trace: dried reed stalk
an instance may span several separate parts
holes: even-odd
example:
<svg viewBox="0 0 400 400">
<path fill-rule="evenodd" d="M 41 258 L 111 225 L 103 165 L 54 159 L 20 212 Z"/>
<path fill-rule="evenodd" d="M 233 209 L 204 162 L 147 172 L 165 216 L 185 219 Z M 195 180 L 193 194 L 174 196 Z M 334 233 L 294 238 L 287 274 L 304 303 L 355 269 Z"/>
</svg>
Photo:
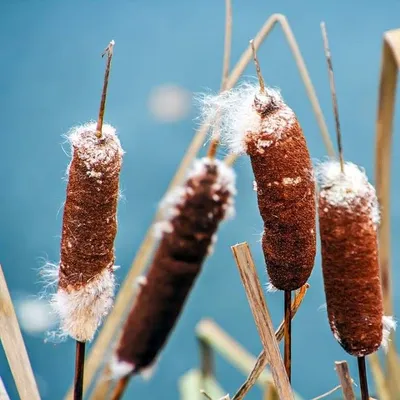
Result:
<svg viewBox="0 0 400 400">
<path fill-rule="evenodd" d="M 356 400 L 353 389 L 353 381 L 351 377 L 350 376 L 348 365 L 346 361 L 337 361 L 339 362 L 335 362 L 335 368 L 337 373 L 339 377 L 343 394 L 344 400 Z"/>
<path fill-rule="evenodd" d="M 245 396 L 254 385 L 261 374 L 269 362 L 266 351 L 264 349 L 259 355 L 255 364 L 247 379 L 241 386 L 237 392 L 233 397 L 232 400 L 242 400 Z M 291 317 L 294 318 L 300 306 L 309 287 L 307 283 L 297 291 L 294 299 L 291 306 Z M 283 339 L 284 335 L 285 320 L 283 320 L 279 326 L 275 333 L 275 337 L 278 343 Z"/>
<path fill-rule="evenodd" d="M 378 199 L 381 206 L 381 223 L 378 231 L 379 249 L 379 254 L 384 301 L 385 314 L 393 315 L 393 299 L 391 281 L 391 235 L 390 204 L 391 163 L 393 128 L 393 120 L 394 116 L 398 70 L 400 66 L 400 29 L 385 32 L 383 40 L 381 69 L 376 129 L 375 162 L 375 180 Z M 387 367 L 386 384 L 389 388 L 390 398 L 395 398 L 400 395 L 400 370 L 394 335 L 391 335 L 386 360 Z M 384 375 L 381 370 L 378 356 L 374 355 L 370 362 L 374 362 L 373 370 L 377 382 L 381 381 L 380 377 Z M 380 394 L 382 397 L 383 385 L 381 386 Z"/>
<path fill-rule="evenodd" d="M 6 389 L 3 381 L 0 376 L 0 400 L 10 400 L 9 396 Z"/>
<path fill-rule="evenodd" d="M 15 312 L 3 271 L 0 264 L 0 337 L 2 345 L 18 391 L 19 396 L 21 400 L 40 400 L 40 396 L 23 339 Z"/>
<path fill-rule="evenodd" d="M 156 240 L 153 234 L 153 226 L 159 219 L 161 215 L 157 212 L 150 227 L 146 233 L 133 261 L 130 269 L 121 287 L 112 310 L 106 320 L 86 360 L 85 371 L 85 376 L 83 388 L 84 392 L 88 389 L 97 371 L 102 364 L 107 352 L 111 348 L 117 332 L 127 313 L 127 309 L 132 302 L 134 294 L 134 282 L 146 267 L 156 244 Z M 266 21 L 254 39 L 254 44 L 256 51 L 261 45 L 277 23 L 281 26 L 297 65 L 301 77 L 303 81 L 321 132 L 327 151 L 330 156 L 335 154 L 328 130 L 316 93 L 300 50 L 286 17 L 281 14 L 273 14 Z M 209 121 L 205 121 L 197 131 L 167 189 L 166 194 L 182 182 L 188 168 L 203 144 L 207 134 Z M 225 89 L 229 89 L 234 86 L 252 59 L 252 53 L 250 45 L 244 52 L 227 79 Z M 66 393 L 65 400 L 70 400 L 72 395 L 72 388 Z M 228 157 L 228 165 L 232 165 L 236 156 Z"/>
<path fill-rule="evenodd" d="M 267 308 L 263 295 L 262 287 L 259 281 L 252 256 L 248 244 L 245 242 L 231 247 L 246 293 L 261 340 L 265 351 L 270 362 L 271 370 L 275 385 L 280 398 L 287 400 L 294 399 L 293 394 L 288 377 L 286 373 L 284 364 L 280 354 L 278 344 L 275 338 L 270 317 Z"/>
</svg>

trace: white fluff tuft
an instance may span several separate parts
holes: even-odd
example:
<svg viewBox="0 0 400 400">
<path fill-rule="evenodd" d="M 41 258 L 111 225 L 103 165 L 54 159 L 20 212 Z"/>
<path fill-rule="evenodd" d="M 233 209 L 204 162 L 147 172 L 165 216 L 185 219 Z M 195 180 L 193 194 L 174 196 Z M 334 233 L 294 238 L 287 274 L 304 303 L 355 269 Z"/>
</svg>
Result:
<svg viewBox="0 0 400 400">
<path fill-rule="evenodd" d="M 225 213 L 223 219 L 230 219 L 235 216 L 234 197 L 236 194 L 236 185 L 235 187 L 236 176 L 234 170 L 223 162 L 217 159 L 212 159 L 206 157 L 195 161 L 192 168 L 189 172 L 186 180 L 198 177 L 206 173 L 206 167 L 214 163 L 217 167 L 217 176 L 216 181 L 213 185 L 212 188 L 216 193 L 221 190 L 228 191 L 230 195 L 227 200 L 226 204 L 223 205 Z M 170 221 L 179 213 L 177 206 L 183 204 L 186 198 L 191 197 L 194 193 L 193 188 L 184 184 L 176 188 L 166 195 L 164 199 L 160 202 L 160 209 L 162 213 L 162 220 L 156 223 L 153 228 L 154 235 L 157 239 L 161 239 L 164 233 L 172 233 L 173 227 Z M 216 201 L 219 199 L 216 197 Z"/>
<path fill-rule="evenodd" d="M 84 286 L 77 290 L 71 289 L 69 292 L 59 287 L 56 293 L 50 294 L 50 303 L 60 322 L 60 326 L 58 332 L 50 332 L 48 336 L 50 340 L 62 340 L 70 336 L 75 339 L 81 341 L 91 341 L 99 325 L 112 307 L 115 287 L 115 279 L 111 268 L 105 268 L 100 274 L 95 277 Z M 49 287 L 58 284 L 58 273 L 59 267 L 54 264 L 47 263 L 40 273 L 43 279 L 47 279 L 46 291 Z M 41 297 L 47 297 L 44 292 Z"/>
<path fill-rule="evenodd" d="M 135 366 L 132 364 L 125 361 L 119 360 L 116 355 L 113 355 L 109 364 L 112 379 L 114 380 L 118 380 L 128 375 L 133 371 Z"/>
<path fill-rule="evenodd" d="M 316 172 L 317 181 L 320 187 L 320 196 L 324 198 L 328 203 L 334 206 L 339 206 L 349 208 L 363 201 L 367 202 L 366 207 L 370 212 L 371 219 L 376 228 L 380 221 L 380 213 L 375 188 L 369 182 L 364 169 L 350 162 L 344 163 L 344 173 L 341 172 L 339 160 L 330 160 L 317 165 Z"/>
<path fill-rule="evenodd" d="M 392 316 L 383 316 L 382 320 L 383 324 L 383 333 L 381 345 L 385 352 L 387 352 L 388 348 L 389 338 L 391 331 L 395 331 L 397 326 L 397 322 L 395 320 Z"/>
<path fill-rule="evenodd" d="M 273 282 L 268 282 L 266 286 L 266 288 L 267 292 L 272 293 L 274 293 L 278 291 L 278 289 L 271 283 Z"/>
<path fill-rule="evenodd" d="M 156 360 L 150 365 L 140 370 L 140 374 L 141 378 L 145 381 L 149 381 L 151 379 L 155 372 L 157 364 L 157 360 Z"/>
<path fill-rule="evenodd" d="M 266 88 L 266 94 L 260 94 L 259 83 L 253 83 L 245 82 L 236 87 L 216 95 L 203 95 L 198 98 L 200 104 L 202 119 L 207 122 L 213 135 L 220 133 L 221 137 L 223 143 L 227 144 L 233 153 L 238 154 L 242 153 L 246 151 L 246 144 L 245 139 L 247 134 L 264 132 L 271 135 L 271 139 L 279 140 L 283 131 L 287 129 L 288 124 L 295 122 L 295 116 L 293 112 L 284 102 L 278 90 L 270 88 Z M 272 103 L 280 109 L 279 113 L 275 113 L 262 119 L 256 109 L 254 103 L 255 99 L 257 99 L 258 104 L 265 107 Z M 259 144 L 263 147 L 267 147 L 272 143 L 266 143 Z"/>
<path fill-rule="evenodd" d="M 114 127 L 108 124 L 103 124 L 102 131 L 102 136 L 99 140 L 96 135 L 96 130 L 97 122 L 92 121 L 88 123 L 74 127 L 68 132 L 66 136 L 72 147 L 72 152 L 77 151 L 80 157 L 85 163 L 88 170 L 87 175 L 100 180 L 102 172 L 96 170 L 96 166 L 101 164 L 103 168 L 113 161 L 116 155 L 121 157 L 124 153 Z M 67 175 L 69 171 L 69 167 L 67 168 Z"/>
</svg>

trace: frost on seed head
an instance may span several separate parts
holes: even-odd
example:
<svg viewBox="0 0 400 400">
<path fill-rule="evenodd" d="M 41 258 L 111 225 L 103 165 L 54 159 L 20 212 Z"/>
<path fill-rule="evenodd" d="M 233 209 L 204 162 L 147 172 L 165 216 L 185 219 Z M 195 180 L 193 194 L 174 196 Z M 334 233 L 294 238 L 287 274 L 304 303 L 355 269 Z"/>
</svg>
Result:
<svg viewBox="0 0 400 400">
<path fill-rule="evenodd" d="M 120 159 L 124 153 L 114 127 L 108 124 L 104 124 L 102 128 L 102 137 L 98 138 L 96 135 L 96 131 L 97 123 L 93 121 L 73 128 L 66 134 L 67 138 L 71 145 L 72 153 L 77 152 L 80 159 L 84 161 L 88 171 L 88 175 L 97 178 L 101 178 L 102 173 L 99 171 L 95 171 L 100 164 L 104 168 L 111 163 L 115 163 L 115 157 L 119 156 Z"/>
<path fill-rule="evenodd" d="M 379 223 L 380 219 L 379 207 L 375 189 L 369 182 L 364 169 L 350 162 L 344 163 L 344 173 L 341 172 L 340 163 L 336 160 L 331 160 L 317 165 L 316 172 L 317 181 L 320 188 L 320 197 L 324 198 L 330 205 L 349 208 L 361 203 L 365 204 L 366 212 L 370 212 L 371 220 L 376 227 Z"/>
<path fill-rule="evenodd" d="M 220 160 L 203 157 L 205 158 L 195 160 L 192 168 L 187 175 L 186 183 L 172 190 L 160 203 L 160 209 L 162 213 L 162 220 L 154 225 L 154 235 L 160 240 L 164 233 L 171 233 L 173 229 L 171 221 L 179 212 L 178 206 L 183 204 L 189 198 L 195 194 L 194 189 L 186 184 L 187 180 L 202 176 L 207 173 L 207 166 L 214 164 L 217 166 L 217 175 L 216 180 L 212 187 L 212 197 L 214 201 L 218 201 L 219 197 L 218 193 L 222 191 L 227 191 L 229 196 L 224 206 L 224 219 L 228 219 L 233 218 L 235 214 L 234 201 L 234 197 L 236 194 L 236 185 L 235 187 L 236 176 L 233 169 Z"/>
<path fill-rule="evenodd" d="M 388 350 L 388 346 L 389 338 L 391 331 L 392 331 L 396 330 L 397 324 L 396 320 L 391 316 L 383 316 L 382 320 L 383 324 L 383 332 L 381 345 L 385 352 Z"/>
<path fill-rule="evenodd" d="M 50 303 L 60 322 L 60 326 L 58 331 L 49 333 L 50 340 L 62 340 L 70 336 L 75 339 L 81 341 L 91 341 L 97 329 L 106 315 L 112 307 L 115 287 L 115 278 L 111 267 L 105 269 L 90 281 L 83 285 L 77 290 L 72 289 L 68 291 L 59 287 L 56 292 L 49 295 L 42 293 L 42 297 L 50 297 Z M 57 285 L 58 281 L 58 265 L 47 263 L 41 271 L 41 275 L 44 280 L 49 280 L 44 290 L 49 290 L 50 286 Z"/>
<path fill-rule="evenodd" d="M 266 93 L 261 95 L 258 83 L 250 83 L 246 82 L 230 90 L 225 91 L 217 95 L 204 95 L 198 98 L 201 109 L 201 113 L 203 120 L 207 122 L 213 135 L 220 133 L 222 142 L 228 145 L 232 152 L 239 154 L 247 151 L 246 139 L 251 138 L 253 134 L 257 135 L 258 147 L 268 147 L 274 142 L 281 139 L 289 126 L 295 122 L 295 117 L 294 113 L 284 102 L 278 90 L 270 88 L 266 88 Z"/>
</svg>

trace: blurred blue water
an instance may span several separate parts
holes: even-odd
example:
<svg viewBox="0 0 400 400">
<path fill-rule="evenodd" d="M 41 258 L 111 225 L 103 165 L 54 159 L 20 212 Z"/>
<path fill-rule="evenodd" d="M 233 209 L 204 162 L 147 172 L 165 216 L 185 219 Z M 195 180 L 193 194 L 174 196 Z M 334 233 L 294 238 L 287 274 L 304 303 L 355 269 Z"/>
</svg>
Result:
<svg viewBox="0 0 400 400">
<path fill-rule="evenodd" d="M 1 154 L 0 163 L 0 257 L 11 291 L 39 292 L 37 273 L 41 257 L 58 261 L 60 228 L 62 215 L 58 212 L 65 196 L 65 183 L 62 179 L 68 160 L 61 148 L 62 136 L 71 126 L 96 117 L 104 65 L 98 55 L 112 38 L 116 41 L 106 118 L 117 127 L 126 153 L 121 181 L 126 200 L 119 206 L 119 231 L 116 243 L 117 263 L 123 267 L 116 272 L 121 282 L 171 177 L 195 130 L 196 109 L 184 121 L 163 125 L 153 119 L 147 108 L 149 90 L 160 84 L 171 82 L 195 92 L 219 88 L 223 43 L 224 2 L 220 0 L 164 1 L 123 0 L 115 1 L 0 0 L 0 35 L 2 39 L 0 63 Z M 259 0 L 238 1 L 234 2 L 234 28 L 232 58 L 234 62 L 268 16 L 275 11 L 286 14 L 300 45 L 330 127 L 333 132 L 329 87 L 319 25 L 321 20 L 326 20 L 332 48 L 346 158 L 365 166 L 369 176 L 373 176 L 373 151 L 382 33 L 399 25 L 400 2 L 395 0 L 380 2 L 365 0 L 325 2 L 313 0 L 307 2 L 285 1 L 278 4 Z M 162 356 L 152 381 L 145 383 L 138 380 L 129 387 L 133 397 L 144 399 L 178 399 L 177 379 L 190 368 L 199 364 L 193 328 L 202 317 L 210 316 L 254 353 L 260 351 L 260 344 L 238 275 L 230 253 L 229 245 L 246 239 L 251 244 L 260 272 L 264 277 L 262 256 L 258 242 L 261 223 L 252 186 L 252 175 L 247 158 L 237 163 L 238 181 L 237 218 L 222 227 L 215 253 L 208 261 L 175 332 Z M 324 302 L 319 256 L 310 282 L 311 289 L 294 323 L 293 356 L 293 385 L 306 398 L 314 397 L 337 384 L 332 361 L 347 358 L 355 375 L 355 361 L 349 358 L 334 340 L 329 329 L 325 311 L 317 311 Z M 280 87 L 287 102 L 294 108 L 301 122 L 314 158 L 322 158 L 325 152 L 310 104 L 282 34 L 278 29 L 272 33 L 258 54 L 267 83 Z M 43 343 L 43 338 L 25 335 L 27 347 L 45 399 L 60 399 L 70 383 L 73 373 L 74 353 L 72 341 L 56 345 Z M 392 218 L 394 282 L 398 282 L 400 250 L 396 245 L 400 235 L 399 145 L 396 137 L 393 152 Z M 235 391 L 243 378 L 229 366 L 219 360 L 218 377 L 226 390 Z M 268 294 L 267 299 L 274 322 L 279 324 L 282 314 L 282 299 L 280 294 Z M 17 397 L 4 356 L 0 354 L 0 373 L 9 389 L 13 399 Z M 248 398 L 256 399 L 259 394 L 256 388 Z M 398 305 L 399 291 L 395 290 L 395 304 Z M 255 74 L 252 65 L 245 74 Z M 395 130 L 399 129 L 399 118 L 395 119 Z"/>
</svg>

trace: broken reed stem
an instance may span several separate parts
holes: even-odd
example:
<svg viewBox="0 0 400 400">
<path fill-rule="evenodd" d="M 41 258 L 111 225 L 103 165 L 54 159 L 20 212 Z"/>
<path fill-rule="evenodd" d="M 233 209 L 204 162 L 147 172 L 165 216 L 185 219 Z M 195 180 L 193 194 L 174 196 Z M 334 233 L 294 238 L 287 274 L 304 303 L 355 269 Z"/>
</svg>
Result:
<svg viewBox="0 0 400 400">
<path fill-rule="evenodd" d="M 153 234 L 153 224 L 160 219 L 161 214 L 158 210 L 141 243 L 127 275 L 115 300 L 114 307 L 105 321 L 95 343 L 91 346 L 91 350 L 86 360 L 84 386 L 84 392 L 90 385 L 104 358 L 106 353 L 110 348 L 116 333 L 125 318 L 127 308 L 131 306 L 134 293 L 134 281 L 143 271 L 146 267 L 157 242 Z M 266 21 L 254 38 L 254 48 L 258 49 L 278 22 L 281 26 L 285 37 L 292 53 L 312 106 L 328 155 L 334 156 L 335 152 L 318 98 L 300 50 L 286 17 L 281 14 L 272 14 Z M 202 146 L 207 135 L 209 122 L 205 120 L 196 133 L 167 189 L 166 194 L 182 182 L 188 168 Z M 243 52 L 241 57 L 232 70 L 226 82 L 225 89 L 231 89 L 237 82 L 252 59 L 251 45 Z M 72 399 L 72 390 L 71 387 L 66 395 L 65 400 Z M 237 157 L 232 157 L 229 162 L 233 163 Z"/>
<path fill-rule="evenodd" d="M 120 400 L 127 387 L 128 383 L 129 383 L 130 375 L 127 375 L 119 380 L 112 395 L 111 400 Z"/>
<path fill-rule="evenodd" d="M 248 244 L 245 242 L 231 247 L 249 303 L 264 349 L 270 362 L 272 375 L 275 383 L 276 388 L 280 398 L 287 400 L 294 399 L 293 394 L 288 377 L 286 373 L 283 361 L 280 354 L 278 345 L 273 331 L 272 324 L 263 295 L 262 287 L 259 281 L 252 256 Z"/>
<path fill-rule="evenodd" d="M 248 377 L 231 400 L 242 400 L 249 391 L 252 388 L 263 371 L 268 364 L 268 360 L 267 353 L 263 349 L 257 358 L 257 361 Z M 309 287 L 309 283 L 305 283 L 297 292 L 291 306 L 291 318 L 294 318 L 300 306 Z M 284 335 L 285 320 L 283 320 L 275 332 L 275 337 L 278 343 L 283 339 Z"/>
<path fill-rule="evenodd" d="M 232 5 L 231 0 L 225 0 L 226 7 L 225 28 L 224 55 L 223 58 L 223 67 L 221 85 L 221 91 L 224 91 L 226 88 L 229 75 L 231 52 L 232 40 Z M 219 144 L 220 140 L 220 136 L 218 132 L 215 132 L 212 138 L 208 149 L 207 156 L 212 159 L 215 158 Z"/>
<path fill-rule="evenodd" d="M 335 362 L 335 368 L 339 378 L 341 385 L 344 400 L 356 400 L 353 389 L 352 384 L 353 386 L 353 381 L 351 377 L 350 376 L 348 365 L 346 361 L 338 361 L 340 362 Z"/>
<path fill-rule="evenodd" d="M 333 67 L 331 55 L 325 23 L 321 21 L 321 29 L 324 43 L 325 55 L 327 62 L 329 77 L 331 94 L 335 120 L 337 140 L 341 172 L 344 173 L 344 163 L 342 141 L 339 116 L 339 115 L 335 84 Z"/>
<path fill-rule="evenodd" d="M 19 396 L 21 400 L 40 400 L 40 396 L 25 345 L 18 322 L 3 271 L 0 264 L 0 339 L 13 377 L 16 385 Z"/>
<path fill-rule="evenodd" d="M 366 369 L 365 356 L 360 356 L 362 357 L 357 357 L 359 374 L 360 385 L 361 393 L 361 400 L 369 400 L 369 395 L 367 377 Z"/>
<path fill-rule="evenodd" d="M 291 291 L 285 289 L 284 294 L 284 322 L 285 320 L 284 327 L 284 335 L 285 339 L 284 346 L 284 358 L 285 368 L 290 382 L 291 380 L 291 318 L 292 320 L 291 313 Z"/>
<path fill-rule="evenodd" d="M 250 45 L 252 50 L 253 60 L 255 65 L 257 76 L 259 81 L 260 89 L 260 93 L 263 94 L 265 93 L 265 83 L 262 75 L 260 65 L 257 56 L 256 49 L 254 43 L 254 39 L 250 40 Z"/>
<path fill-rule="evenodd" d="M 107 62 L 106 66 L 103 86 L 101 99 L 97 124 L 96 131 L 96 136 L 100 139 L 102 136 L 102 129 L 103 125 L 105 108 L 107 93 L 108 84 L 112 58 L 113 54 L 113 48 L 115 44 L 114 40 L 112 40 L 104 51 L 102 57 L 107 54 Z"/>
<path fill-rule="evenodd" d="M 84 371 L 85 349 L 85 342 L 76 341 L 76 349 L 75 366 L 74 389 L 74 400 L 82 400 L 83 394 L 83 383 Z"/>
</svg>

